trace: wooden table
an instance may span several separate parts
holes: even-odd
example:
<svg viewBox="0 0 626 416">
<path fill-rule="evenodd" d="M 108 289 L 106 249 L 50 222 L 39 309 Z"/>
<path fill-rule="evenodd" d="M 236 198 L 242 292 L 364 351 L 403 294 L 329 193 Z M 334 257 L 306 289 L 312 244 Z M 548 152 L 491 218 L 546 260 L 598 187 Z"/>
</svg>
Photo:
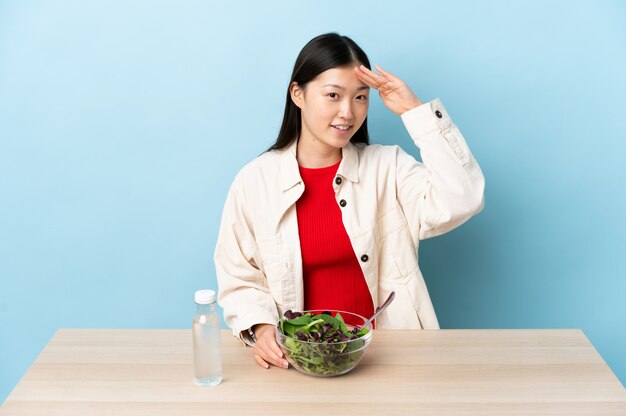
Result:
<svg viewBox="0 0 626 416">
<path fill-rule="evenodd" d="M 317 378 L 303 375 L 292 369 L 264 369 L 255 364 L 249 351 L 225 330 L 222 335 L 224 380 L 221 385 L 211 388 L 197 387 L 192 381 L 192 352 L 190 330 L 139 330 L 63 329 L 58 331 L 0 409 L 1 416 L 39 415 L 177 415 L 420 415 L 558 415 L 626 415 L 626 391 L 585 336 L 581 330 L 442 330 L 424 331 L 376 330 L 372 343 L 359 366 L 349 374 L 333 378 Z"/>
</svg>

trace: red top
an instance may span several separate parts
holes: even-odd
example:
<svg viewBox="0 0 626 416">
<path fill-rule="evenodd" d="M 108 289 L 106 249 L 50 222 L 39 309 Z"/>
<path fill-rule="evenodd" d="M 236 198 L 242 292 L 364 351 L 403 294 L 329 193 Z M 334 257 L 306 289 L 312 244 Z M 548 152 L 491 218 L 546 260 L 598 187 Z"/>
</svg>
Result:
<svg viewBox="0 0 626 416">
<path fill-rule="evenodd" d="M 372 299 L 363 274 L 342 221 L 342 213 L 335 197 L 333 182 L 340 163 L 331 166 L 313 169 L 300 167 L 300 173 L 305 186 L 304 192 L 296 204 L 303 268 L 304 296 L 304 309 L 333 309 L 342 310 L 358 314 L 367 318 L 373 314 L 374 310 Z"/>
</svg>

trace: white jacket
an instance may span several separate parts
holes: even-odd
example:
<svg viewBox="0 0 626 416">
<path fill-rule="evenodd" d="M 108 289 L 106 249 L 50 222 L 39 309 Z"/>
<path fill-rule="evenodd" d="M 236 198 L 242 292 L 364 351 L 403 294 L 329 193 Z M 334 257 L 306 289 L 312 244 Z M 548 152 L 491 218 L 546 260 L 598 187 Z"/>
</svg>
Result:
<svg viewBox="0 0 626 416">
<path fill-rule="evenodd" d="M 388 309 L 377 318 L 377 328 L 438 328 L 438 321 L 419 267 L 417 255 L 419 240 L 442 234 L 458 226 L 483 208 L 484 178 L 461 133 L 451 120 L 441 102 L 437 99 L 403 113 L 401 117 L 413 141 L 421 149 L 422 164 L 396 146 L 347 144 L 342 150 L 342 158 L 333 185 L 338 205 L 343 199 L 342 219 L 369 288 L 375 308 L 386 299 L 392 290 L 397 296 Z M 224 311 L 224 318 L 234 335 L 246 339 L 241 332 L 258 323 L 276 324 L 285 309 L 302 310 L 304 302 L 302 264 L 295 203 L 305 190 L 296 159 L 297 140 L 287 148 L 262 154 L 238 173 L 227 196 L 214 257 L 219 289 L 218 300 Z"/>
</svg>

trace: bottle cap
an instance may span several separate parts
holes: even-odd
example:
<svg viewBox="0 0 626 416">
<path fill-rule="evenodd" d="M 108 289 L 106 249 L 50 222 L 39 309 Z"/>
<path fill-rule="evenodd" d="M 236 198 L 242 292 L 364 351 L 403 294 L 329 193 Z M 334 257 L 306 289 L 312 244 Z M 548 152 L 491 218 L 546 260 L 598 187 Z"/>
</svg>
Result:
<svg viewBox="0 0 626 416">
<path fill-rule="evenodd" d="M 214 303 L 216 299 L 216 292 L 212 290 L 199 290 L 195 292 L 195 302 L 199 304 L 207 304 Z"/>
</svg>

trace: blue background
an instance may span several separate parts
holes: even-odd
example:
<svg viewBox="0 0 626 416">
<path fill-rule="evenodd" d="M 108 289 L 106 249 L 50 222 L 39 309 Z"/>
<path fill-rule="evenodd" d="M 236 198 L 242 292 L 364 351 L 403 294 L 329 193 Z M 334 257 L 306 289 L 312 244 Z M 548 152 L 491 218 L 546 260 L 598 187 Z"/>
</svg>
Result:
<svg viewBox="0 0 626 416">
<path fill-rule="evenodd" d="M 424 101 L 440 97 L 467 139 L 487 178 L 485 211 L 458 230 L 421 244 L 421 265 L 443 328 L 582 328 L 623 384 L 626 380 L 626 188 L 626 116 L 626 6 L 619 1 L 502 2 L 364 1 L 258 2 L 152 1 L 1 1 L 0 7 L 0 400 L 4 400 L 58 327 L 188 328 L 194 311 L 193 290 L 216 287 L 212 257 L 223 201 L 237 169 L 267 148 L 278 134 L 290 72 L 299 50 L 311 37 L 331 30 L 351 36 L 375 62 L 404 79 Z M 377 94 L 373 94 L 369 119 L 373 142 L 399 145 L 419 157 L 399 118 L 384 108 Z"/>
</svg>

